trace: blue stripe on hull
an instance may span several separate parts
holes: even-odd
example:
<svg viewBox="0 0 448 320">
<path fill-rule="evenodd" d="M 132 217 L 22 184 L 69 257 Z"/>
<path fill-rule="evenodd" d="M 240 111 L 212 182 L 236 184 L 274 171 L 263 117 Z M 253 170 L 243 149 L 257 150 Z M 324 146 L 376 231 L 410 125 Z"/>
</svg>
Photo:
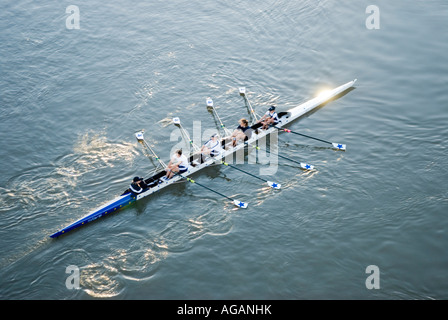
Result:
<svg viewBox="0 0 448 320">
<path fill-rule="evenodd" d="M 136 201 L 136 196 L 131 193 L 120 197 L 106 206 L 103 207 L 80 219 L 50 236 L 52 238 L 56 238 L 63 234 L 64 234 L 74 229 L 86 224 L 103 216 L 114 212 Z"/>
</svg>

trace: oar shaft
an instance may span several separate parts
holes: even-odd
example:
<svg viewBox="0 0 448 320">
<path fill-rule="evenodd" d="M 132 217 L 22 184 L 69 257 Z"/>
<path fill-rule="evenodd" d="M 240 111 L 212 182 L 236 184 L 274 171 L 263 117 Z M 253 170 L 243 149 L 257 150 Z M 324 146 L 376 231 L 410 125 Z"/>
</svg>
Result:
<svg viewBox="0 0 448 320">
<path fill-rule="evenodd" d="M 231 132 L 229 131 L 228 130 L 225 126 L 218 114 L 214 106 L 211 106 L 211 107 L 219 122 L 221 127 L 224 131 L 225 135 L 226 134 Z"/>
<path fill-rule="evenodd" d="M 149 145 L 144 138 L 143 133 L 143 131 L 139 131 L 141 132 L 137 132 L 136 135 L 138 142 L 141 143 L 145 150 L 145 155 L 149 158 L 152 156 L 146 152 L 149 150 L 152 155 L 160 164 L 163 168 L 165 168 L 167 167 L 165 163 L 159 158 L 155 152 Z"/>
<path fill-rule="evenodd" d="M 202 187 L 223 197 L 231 201 L 235 201 L 235 199 L 233 199 L 227 196 L 226 195 L 219 192 L 204 185 L 203 185 L 188 177 L 184 177 L 184 176 L 178 173 L 174 172 L 174 174 L 179 176 L 184 179 L 192 183 Z"/>
<path fill-rule="evenodd" d="M 286 160 L 288 160 L 295 163 L 300 164 L 301 164 L 301 162 L 281 155 L 276 153 L 273 153 L 267 150 L 264 151 L 268 151 L 266 152 L 271 153 L 282 158 Z M 261 150 L 260 148 L 259 150 Z"/>
<path fill-rule="evenodd" d="M 153 150 L 146 142 L 146 141 L 143 140 L 145 146 L 150 150 L 154 157 L 162 166 L 162 167 L 166 168 L 166 164 L 161 160 Z"/>
<path fill-rule="evenodd" d="M 287 129 L 285 129 L 278 127 L 275 126 L 275 128 L 281 131 L 283 131 L 305 137 L 319 141 L 329 144 L 332 144 L 332 142 L 318 138 L 307 135 L 297 132 Z"/>
<path fill-rule="evenodd" d="M 189 178 L 187 178 L 187 181 L 191 182 L 200 186 L 225 198 L 226 198 L 231 201 L 234 201 L 235 199 L 228 197 L 228 196 L 221 193 L 204 185 L 201 184 Z"/>
<path fill-rule="evenodd" d="M 249 107 L 249 110 L 253 117 L 254 117 L 255 121 L 258 121 L 258 118 L 256 114 L 254 109 L 252 107 L 249 100 L 246 95 L 245 93 L 243 96 L 245 100 L 245 101 Z"/>
<path fill-rule="evenodd" d="M 224 132 L 225 135 L 231 135 L 231 132 L 226 128 L 219 115 L 215 107 L 214 108 L 213 100 L 209 99 L 207 99 L 207 107 L 210 108 L 211 108 L 216 119 L 215 120 L 217 119 L 220 125 L 220 127 Z"/>
<path fill-rule="evenodd" d="M 281 155 L 277 153 L 275 153 L 265 149 L 261 149 L 261 148 L 257 146 L 252 146 L 258 150 L 262 150 L 274 155 L 290 161 L 298 164 L 301 165 L 301 162 L 287 157 Z"/>
<path fill-rule="evenodd" d="M 269 182 L 268 181 L 257 176 L 249 172 L 243 170 L 235 166 L 229 164 L 223 161 L 222 160 L 222 164 L 223 164 L 237 170 L 253 177 L 265 182 Z"/>
</svg>

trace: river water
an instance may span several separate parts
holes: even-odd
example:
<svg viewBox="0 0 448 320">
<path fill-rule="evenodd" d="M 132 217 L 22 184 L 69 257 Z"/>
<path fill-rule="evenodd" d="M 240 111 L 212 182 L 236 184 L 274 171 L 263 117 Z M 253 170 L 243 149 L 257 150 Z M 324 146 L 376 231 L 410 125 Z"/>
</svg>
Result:
<svg viewBox="0 0 448 320">
<path fill-rule="evenodd" d="M 88 1 L 66 2 L 18 0 L 0 4 L 0 192 L 0 299 L 448 299 L 448 218 L 447 164 L 448 112 L 448 4 L 444 0 L 417 1 L 244 1 Z M 211 96 L 224 123 L 233 130 L 240 118 L 249 116 L 238 88 L 245 85 L 252 105 L 261 113 L 274 103 L 281 112 L 314 97 L 319 91 L 340 85 L 357 78 L 356 89 L 290 125 L 290 129 L 323 139 L 347 144 L 347 152 L 335 151 L 320 142 L 285 133 L 279 134 L 276 146 L 282 155 L 312 163 L 317 170 L 307 173 L 285 159 L 278 159 L 274 175 L 262 177 L 282 184 L 282 191 L 273 190 L 256 179 L 227 167 L 210 167 L 193 177 L 201 184 L 250 203 L 247 209 L 237 209 L 220 197 L 192 184 L 179 183 L 112 215 L 101 219 L 55 240 L 48 236 L 123 192 L 135 175 L 145 175 L 153 168 L 134 137 L 135 130 L 145 129 L 147 139 L 161 158 L 168 161 L 179 131 L 169 121 L 177 115 L 190 133 L 200 125 L 199 142 L 205 142 L 206 134 L 217 127 L 204 103 Z M 249 154 L 238 167 L 256 175 L 269 166 L 265 163 L 248 163 Z M 70 4 L 79 8 L 79 26 L 71 15 Z M 75 286 L 76 269 L 79 273 L 79 288 Z M 373 274 L 365 270 L 370 266 L 377 266 Z M 369 290 L 365 282 L 380 286 Z M 371 4 L 378 10 L 365 12 Z"/>
</svg>

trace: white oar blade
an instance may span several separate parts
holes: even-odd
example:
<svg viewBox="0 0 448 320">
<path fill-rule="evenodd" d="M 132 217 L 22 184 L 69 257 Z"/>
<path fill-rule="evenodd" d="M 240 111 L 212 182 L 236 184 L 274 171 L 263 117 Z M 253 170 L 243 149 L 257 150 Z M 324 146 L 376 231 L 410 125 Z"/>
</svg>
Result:
<svg viewBox="0 0 448 320">
<path fill-rule="evenodd" d="M 314 168 L 314 166 L 306 163 L 300 163 L 301 168 L 305 170 L 313 170 Z"/>
<path fill-rule="evenodd" d="M 240 208 L 246 208 L 248 207 L 248 203 L 245 203 L 238 200 L 235 200 L 233 201 L 235 205 L 236 206 Z"/>
<path fill-rule="evenodd" d="M 140 132 L 136 132 L 135 135 L 138 141 L 144 140 L 143 131 L 138 131 Z"/>
<path fill-rule="evenodd" d="M 271 181 L 267 181 L 267 183 L 271 188 L 275 189 L 279 189 L 281 188 L 281 184 L 276 183 Z"/>
<path fill-rule="evenodd" d="M 209 97 L 206 101 L 207 107 L 213 107 L 213 100 L 210 98 Z"/>
<path fill-rule="evenodd" d="M 345 144 L 333 143 L 332 142 L 332 146 L 336 149 L 345 151 L 346 150 L 346 146 Z"/>
<path fill-rule="evenodd" d="M 174 124 L 180 124 L 180 118 L 176 117 L 175 116 L 172 120 Z"/>
</svg>

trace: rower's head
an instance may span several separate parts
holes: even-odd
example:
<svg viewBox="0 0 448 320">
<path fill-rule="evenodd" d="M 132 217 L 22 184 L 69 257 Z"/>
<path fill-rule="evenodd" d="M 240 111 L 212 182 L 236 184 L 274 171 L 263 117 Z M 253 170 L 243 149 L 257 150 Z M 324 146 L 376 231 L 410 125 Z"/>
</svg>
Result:
<svg viewBox="0 0 448 320">
<path fill-rule="evenodd" d="M 271 112 L 269 113 L 273 113 L 275 110 L 275 106 L 272 105 L 268 110 Z"/>
<path fill-rule="evenodd" d="M 248 121 L 244 118 L 243 118 L 239 120 L 239 124 L 245 127 L 249 126 L 248 125 Z"/>
<path fill-rule="evenodd" d="M 133 178 L 133 182 L 137 182 L 143 180 L 137 176 Z"/>
<path fill-rule="evenodd" d="M 177 151 L 176 149 L 176 154 L 179 156 L 183 155 L 182 154 L 182 149 L 178 149 Z"/>
<path fill-rule="evenodd" d="M 214 140 L 214 139 L 218 138 L 218 134 L 217 133 L 213 133 L 215 134 L 212 134 L 210 138 Z"/>
</svg>

